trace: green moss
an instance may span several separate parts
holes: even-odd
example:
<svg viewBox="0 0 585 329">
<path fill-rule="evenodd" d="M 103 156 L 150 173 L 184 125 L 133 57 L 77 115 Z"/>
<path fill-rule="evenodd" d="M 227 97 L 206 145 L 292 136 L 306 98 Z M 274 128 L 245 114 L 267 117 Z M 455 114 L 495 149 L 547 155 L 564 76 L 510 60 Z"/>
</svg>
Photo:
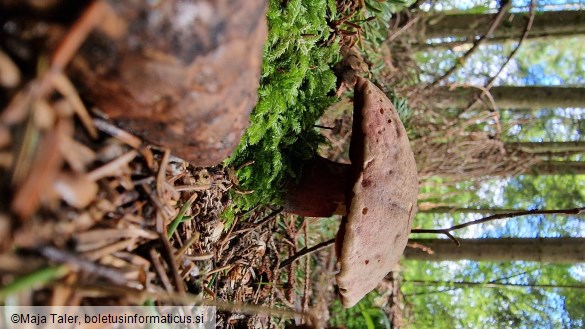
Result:
<svg viewBox="0 0 585 329">
<path fill-rule="evenodd" d="M 245 211 L 259 204 L 278 204 L 281 189 L 287 180 L 295 179 L 300 170 L 299 166 L 302 160 L 313 157 L 318 145 L 324 139 L 313 126 L 327 107 L 337 100 L 333 95 L 336 79 L 331 68 L 339 59 L 339 45 L 335 42 L 326 42 L 332 37 L 328 22 L 336 20 L 336 0 L 270 0 L 267 14 L 269 33 L 263 52 L 263 61 L 258 103 L 251 116 L 249 127 L 227 164 L 235 167 L 253 161 L 253 165 L 245 166 L 237 172 L 241 189 L 254 191 L 247 195 L 233 194 L 237 211 Z M 368 0 L 364 9 L 359 11 L 354 23 L 363 25 L 363 51 L 373 51 L 385 40 L 388 21 L 395 6 L 400 0 L 381 2 Z M 382 61 L 374 59 L 372 67 Z M 233 207 L 229 212 L 234 213 Z"/>
<path fill-rule="evenodd" d="M 312 157 L 318 144 L 322 138 L 313 126 L 324 110 L 336 100 L 331 94 L 335 87 L 336 79 L 330 67 L 338 60 L 339 50 L 337 44 L 325 45 L 331 34 L 326 21 L 334 15 L 335 2 L 330 0 L 271 0 L 269 4 L 268 19 L 269 34 L 264 49 L 264 57 L 258 103 L 251 116 L 251 123 L 241 142 L 228 162 L 235 167 L 250 161 L 254 163 L 239 170 L 240 188 L 255 191 L 247 196 L 235 195 L 237 206 L 240 210 L 248 209 L 258 204 L 277 202 L 279 193 L 286 179 L 295 177 L 296 167 L 301 160 Z"/>
</svg>

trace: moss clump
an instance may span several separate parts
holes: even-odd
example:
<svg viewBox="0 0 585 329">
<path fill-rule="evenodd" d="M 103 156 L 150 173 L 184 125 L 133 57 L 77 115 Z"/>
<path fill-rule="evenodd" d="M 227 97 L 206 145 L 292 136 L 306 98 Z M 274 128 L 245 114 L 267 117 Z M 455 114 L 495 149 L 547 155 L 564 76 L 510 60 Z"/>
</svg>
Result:
<svg viewBox="0 0 585 329">
<path fill-rule="evenodd" d="M 330 33 L 327 21 L 333 18 L 335 11 L 335 0 L 270 0 L 268 15 L 269 35 L 264 48 L 262 74 L 259 92 L 259 101 L 251 116 L 251 124 L 228 163 L 236 167 L 250 161 L 254 163 L 239 170 L 238 175 L 242 189 L 253 190 L 252 194 L 236 197 L 237 207 L 242 211 L 261 203 L 275 202 L 286 179 L 294 178 L 297 164 L 302 160 L 313 156 L 321 137 L 313 126 L 327 107 L 336 100 L 331 95 L 337 81 L 330 67 L 338 60 L 339 48 L 336 44 L 326 45 Z"/>
</svg>

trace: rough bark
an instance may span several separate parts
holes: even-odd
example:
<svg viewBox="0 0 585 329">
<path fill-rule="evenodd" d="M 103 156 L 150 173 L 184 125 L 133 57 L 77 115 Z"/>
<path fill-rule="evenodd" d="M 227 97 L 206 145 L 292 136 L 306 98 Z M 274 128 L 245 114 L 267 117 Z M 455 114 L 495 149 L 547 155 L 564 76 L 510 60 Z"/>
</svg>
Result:
<svg viewBox="0 0 585 329">
<path fill-rule="evenodd" d="M 554 153 L 577 152 L 585 152 L 585 142 L 581 141 L 575 141 L 571 142 L 521 142 L 507 143 L 505 147 L 510 148 L 519 149 L 527 153 Z"/>
<path fill-rule="evenodd" d="M 538 86 L 525 87 L 509 86 L 498 86 L 490 89 L 490 93 L 494 99 L 499 109 L 533 109 L 585 107 L 585 88 L 575 87 L 560 87 Z M 475 98 L 481 94 L 480 90 L 473 88 L 457 88 L 449 91 L 449 87 L 439 87 L 436 92 L 429 96 L 429 103 L 436 108 L 466 108 Z M 487 100 L 485 96 L 481 98 L 491 109 L 492 105 Z"/>
<path fill-rule="evenodd" d="M 449 239 L 409 239 L 409 245 L 417 244 L 430 248 L 433 253 L 429 253 L 427 249 L 407 247 L 404 253 L 405 258 L 410 259 L 434 261 L 459 260 L 492 261 L 531 261 L 549 263 L 569 264 L 585 262 L 585 238 L 500 238 L 496 239 L 459 239 L 462 246 L 458 247 Z"/>
<path fill-rule="evenodd" d="M 426 213 L 436 213 L 445 214 L 452 213 L 475 214 L 500 214 L 511 213 L 519 210 L 516 209 L 487 209 L 481 208 L 483 209 L 464 208 L 452 207 L 441 206 L 427 209 L 419 209 L 419 212 Z"/>
<path fill-rule="evenodd" d="M 585 162 L 577 161 L 548 161 L 542 162 L 536 164 L 527 170 L 525 174 L 542 175 L 572 175 L 585 174 Z"/>
</svg>

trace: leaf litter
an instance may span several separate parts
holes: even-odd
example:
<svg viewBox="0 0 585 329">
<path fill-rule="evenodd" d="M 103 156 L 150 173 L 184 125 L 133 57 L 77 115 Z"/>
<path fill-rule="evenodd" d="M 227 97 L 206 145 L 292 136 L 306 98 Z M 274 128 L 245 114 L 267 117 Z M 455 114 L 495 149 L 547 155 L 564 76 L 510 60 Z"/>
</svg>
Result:
<svg viewBox="0 0 585 329">
<path fill-rule="evenodd" d="M 126 289 L 174 293 L 181 289 L 204 299 L 218 298 L 225 301 L 268 304 L 271 297 L 269 285 L 260 285 L 258 280 L 267 278 L 266 270 L 274 267 L 276 251 L 267 252 L 272 225 L 265 225 L 257 230 L 250 230 L 250 223 L 236 222 L 226 235 L 220 215 L 229 201 L 229 192 L 234 186 L 226 167 L 197 168 L 163 150 L 143 145 L 139 139 L 99 118 L 91 119 L 73 86 L 61 75 L 61 87 L 52 86 L 58 91 L 40 95 L 34 91 L 40 80 L 33 80 L 25 87 L 15 90 L 3 89 L 4 93 L 12 95 L 12 102 L 4 104 L 0 129 L 0 169 L 2 176 L 0 216 L 0 296 L 10 296 L 20 303 L 61 304 L 98 304 L 108 297 L 108 304 L 127 302 Z M 228 327 L 242 321 L 249 322 L 251 317 L 229 312 L 220 314 L 218 326 Z M 100 294 L 83 287 L 105 285 L 112 288 Z M 173 231 L 164 231 L 175 222 Z"/>
</svg>

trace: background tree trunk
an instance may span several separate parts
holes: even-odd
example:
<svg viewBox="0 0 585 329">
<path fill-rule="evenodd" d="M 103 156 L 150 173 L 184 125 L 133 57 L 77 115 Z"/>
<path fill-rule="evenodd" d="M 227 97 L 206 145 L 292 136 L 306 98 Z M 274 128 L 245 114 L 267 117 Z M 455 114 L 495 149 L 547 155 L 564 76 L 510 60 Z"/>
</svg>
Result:
<svg viewBox="0 0 585 329">
<path fill-rule="evenodd" d="M 577 161 L 542 161 L 544 162 L 538 163 L 527 170 L 525 174 L 542 175 L 572 175 L 585 174 L 585 162 Z"/>
<path fill-rule="evenodd" d="M 502 238 L 498 239 L 459 239 L 461 246 L 457 247 L 450 239 L 409 239 L 409 245 L 415 243 L 430 248 L 434 253 L 430 255 L 425 249 L 406 247 L 404 254 L 405 258 L 410 259 L 434 261 L 459 260 L 492 261 L 516 261 L 520 260 L 553 263 L 573 264 L 574 263 L 585 262 L 585 238 Z"/>
<path fill-rule="evenodd" d="M 453 207 L 443 206 L 440 206 L 427 209 L 419 209 L 419 213 L 437 213 L 441 214 L 452 213 L 477 214 L 500 214 L 517 212 L 519 209 L 488 209 L 484 208 L 480 209 L 468 208 Z"/>
<path fill-rule="evenodd" d="M 490 89 L 490 92 L 494 99 L 498 108 L 507 109 L 529 109 L 558 108 L 585 107 L 585 88 L 575 87 L 560 87 L 538 86 L 525 87 L 509 86 L 498 86 Z M 436 92 L 429 96 L 429 104 L 433 104 L 436 108 L 466 108 L 481 92 L 474 88 L 457 88 L 450 91 L 448 87 L 439 87 Z M 483 95 L 482 100 L 488 102 L 488 106 L 492 107 Z"/>
<path fill-rule="evenodd" d="M 585 142 L 581 141 L 574 141 L 570 142 L 520 142 L 506 143 L 506 149 L 513 150 L 520 150 L 525 153 L 536 154 L 534 155 L 542 154 L 557 153 L 564 154 L 568 153 L 572 154 L 576 154 L 585 153 Z"/>
<path fill-rule="evenodd" d="M 435 38 L 446 38 L 451 37 L 460 38 L 464 38 L 484 35 L 493 21 L 495 14 L 456 14 L 452 15 L 437 15 L 429 16 L 426 20 L 425 35 L 428 39 Z M 537 12 L 536 16 L 529 34 L 530 38 L 569 36 L 580 34 L 585 34 L 585 11 L 547 11 L 545 12 Z M 491 38 L 497 40 L 516 39 L 520 38 L 528 20 L 528 13 L 507 13 L 501 26 L 495 30 Z"/>
</svg>

